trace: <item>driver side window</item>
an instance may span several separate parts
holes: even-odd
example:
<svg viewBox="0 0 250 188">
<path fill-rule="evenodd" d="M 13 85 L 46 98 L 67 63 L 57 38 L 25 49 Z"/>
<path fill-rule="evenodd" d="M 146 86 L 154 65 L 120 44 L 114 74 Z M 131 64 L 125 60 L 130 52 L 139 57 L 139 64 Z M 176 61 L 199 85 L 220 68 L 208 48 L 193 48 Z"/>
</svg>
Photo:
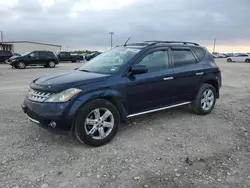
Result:
<svg viewBox="0 0 250 188">
<path fill-rule="evenodd" d="M 152 53 L 151 53 L 144 57 L 138 64 L 139 65 L 145 65 L 148 69 L 148 73 L 150 73 L 164 70 L 169 68 L 170 66 L 168 51 L 157 51 Z"/>
<path fill-rule="evenodd" d="M 38 52 L 34 52 L 30 54 L 30 57 L 38 57 L 39 55 L 39 53 Z"/>
</svg>

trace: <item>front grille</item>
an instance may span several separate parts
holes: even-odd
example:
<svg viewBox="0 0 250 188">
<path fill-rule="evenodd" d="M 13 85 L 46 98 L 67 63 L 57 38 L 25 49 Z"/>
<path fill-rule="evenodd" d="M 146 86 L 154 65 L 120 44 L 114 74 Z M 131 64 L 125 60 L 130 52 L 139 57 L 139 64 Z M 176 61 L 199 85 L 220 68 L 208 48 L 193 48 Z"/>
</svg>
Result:
<svg viewBox="0 0 250 188">
<path fill-rule="evenodd" d="M 30 89 L 28 95 L 28 99 L 32 101 L 42 102 L 44 101 L 52 95 L 53 93 L 46 92 L 34 90 L 32 89 Z"/>
</svg>

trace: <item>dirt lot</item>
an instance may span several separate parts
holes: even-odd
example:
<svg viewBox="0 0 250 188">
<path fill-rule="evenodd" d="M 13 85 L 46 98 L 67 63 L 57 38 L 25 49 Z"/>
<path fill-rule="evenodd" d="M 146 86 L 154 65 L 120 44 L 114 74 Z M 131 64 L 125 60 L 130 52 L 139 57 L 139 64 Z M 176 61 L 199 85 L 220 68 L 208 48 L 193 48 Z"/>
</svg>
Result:
<svg viewBox="0 0 250 188">
<path fill-rule="evenodd" d="M 25 114 L 21 112 L 20 104 L 27 92 L 29 82 L 36 77 L 47 75 L 75 68 L 77 64 L 60 64 L 56 69 L 32 68 L 24 70 L 14 70 L 6 65 L 0 65 L 0 188 L 54 187 L 59 188 L 71 188 L 75 187 L 88 188 L 98 187 L 117 188 L 144 187 L 159 188 L 168 187 L 173 188 L 177 187 L 190 188 L 198 187 L 203 188 L 225 187 L 240 188 L 250 187 L 250 70 L 250 64 L 242 63 L 233 63 L 229 64 L 220 59 L 217 63 L 222 68 L 223 84 L 220 98 L 217 102 L 215 110 L 208 116 L 198 116 L 191 113 L 187 107 L 177 108 L 132 119 L 127 124 L 122 125 L 116 138 L 110 144 L 97 148 L 92 148 L 79 144 L 73 137 L 66 135 L 55 135 L 29 122 Z"/>
</svg>

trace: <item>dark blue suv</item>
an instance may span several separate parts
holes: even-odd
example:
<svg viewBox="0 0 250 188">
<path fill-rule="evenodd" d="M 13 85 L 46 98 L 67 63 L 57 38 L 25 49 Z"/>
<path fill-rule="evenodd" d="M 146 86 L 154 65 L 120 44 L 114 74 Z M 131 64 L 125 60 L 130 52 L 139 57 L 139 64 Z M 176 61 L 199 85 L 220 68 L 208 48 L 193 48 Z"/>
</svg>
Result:
<svg viewBox="0 0 250 188">
<path fill-rule="evenodd" d="M 219 90 L 221 86 L 221 74 L 220 70 L 215 63 L 211 54 L 204 48 L 195 43 L 175 41 L 145 41 L 147 42 L 128 44 L 118 46 L 100 55 L 88 62 L 84 64 L 79 68 L 65 73 L 51 76 L 38 78 L 31 83 L 29 92 L 22 105 L 23 110 L 31 121 L 38 124 L 43 127 L 53 130 L 73 131 L 78 139 L 83 143 L 94 146 L 100 146 L 108 142 L 116 135 L 120 122 L 132 117 L 184 105 L 189 105 L 196 114 L 204 115 L 210 113 L 213 109 L 217 98 L 219 98 Z"/>
</svg>

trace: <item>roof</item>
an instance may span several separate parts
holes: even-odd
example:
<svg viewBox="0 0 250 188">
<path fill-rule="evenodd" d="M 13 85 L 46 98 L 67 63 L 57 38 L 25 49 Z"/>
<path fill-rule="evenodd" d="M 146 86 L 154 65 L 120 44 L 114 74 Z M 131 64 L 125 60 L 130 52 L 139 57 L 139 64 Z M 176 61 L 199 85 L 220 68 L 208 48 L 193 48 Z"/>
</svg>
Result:
<svg viewBox="0 0 250 188">
<path fill-rule="evenodd" d="M 38 44 L 52 46 L 61 47 L 61 45 L 59 45 L 47 43 L 36 42 L 30 41 L 5 41 L 7 42 L 2 42 L 3 44 L 14 43 L 29 43 Z"/>
</svg>

